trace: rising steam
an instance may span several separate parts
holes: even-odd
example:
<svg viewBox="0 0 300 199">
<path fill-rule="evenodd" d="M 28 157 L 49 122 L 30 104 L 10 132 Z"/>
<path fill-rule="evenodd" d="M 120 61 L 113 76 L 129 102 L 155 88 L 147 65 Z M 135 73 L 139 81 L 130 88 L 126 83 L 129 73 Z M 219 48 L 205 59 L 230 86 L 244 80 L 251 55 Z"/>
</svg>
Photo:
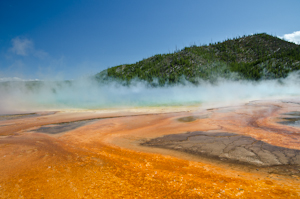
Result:
<svg viewBox="0 0 300 199">
<path fill-rule="evenodd" d="M 160 87 L 150 87 L 147 83 L 139 81 L 132 82 L 131 86 L 127 86 L 114 82 L 102 84 L 91 78 L 84 78 L 74 81 L 32 81 L 22 82 L 18 81 L 0 82 L 0 114 L 49 110 L 72 109 L 92 109 L 153 106 L 189 105 L 211 103 L 233 103 L 237 101 L 255 100 L 259 99 L 285 97 L 294 97 L 300 95 L 300 79 L 298 73 L 293 73 L 286 78 L 279 80 L 267 80 L 259 82 L 243 81 L 233 81 L 222 79 L 213 84 L 203 81 L 197 86 L 187 83 L 184 85 L 179 85 Z"/>
</svg>

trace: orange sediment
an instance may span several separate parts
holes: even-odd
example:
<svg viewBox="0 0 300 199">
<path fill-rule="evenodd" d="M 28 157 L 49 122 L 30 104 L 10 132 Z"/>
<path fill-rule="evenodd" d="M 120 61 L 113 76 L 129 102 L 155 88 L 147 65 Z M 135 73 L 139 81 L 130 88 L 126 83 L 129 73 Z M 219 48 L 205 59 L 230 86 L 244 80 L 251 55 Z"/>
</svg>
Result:
<svg viewBox="0 0 300 199">
<path fill-rule="evenodd" d="M 22 165 L 20 169 L 15 168 L 11 174 L 0 180 L 1 188 L 1 198 L 116 198 L 200 198 L 209 198 L 213 197 L 230 198 L 278 198 L 282 197 L 295 198 L 299 198 L 299 184 L 289 184 L 286 182 L 280 182 L 277 180 L 253 177 L 248 173 L 232 171 L 223 169 L 210 165 L 182 160 L 175 158 L 136 152 L 115 147 L 102 146 L 101 149 L 95 150 L 91 153 L 87 153 L 82 151 L 74 152 L 75 156 L 68 159 L 63 159 L 55 158 L 53 154 L 48 157 L 39 157 L 38 164 L 33 161 L 31 165 L 26 166 Z"/>
<path fill-rule="evenodd" d="M 179 118 L 201 113 L 193 113 L 185 112 L 173 114 L 164 114 L 133 116 L 100 120 L 65 133 L 54 135 L 28 132 L 25 130 L 37 127 L 38 118 L 30 118 L 26 119 L 26 128 L 17 132 L 11 132 L 12 136 L 5 135 L 4 128 L 0 131 L 3 135 L 0 139 L 0 198 L 300 198 L 300 184 L 297 176 L 286 176 L 278 174 L 269 174 L 257 172 L 243 171 L 234 167 L 213 162 L 205 161 L 177 152 L 140 146 L 139 144 L 144 140 L 168 134 L 199 130 L 214 130 L 218 129 L 227 130 L 236 128 L 237 133 L 252 135 L 257 127 L 249 124 L 245 119 L 244 123 L 238 120 L 229 120 L 233 113 L 232 111 L 227 113 L 209 113 L 211 117 L 185 123 L 176 120 Z M 290 138 L 284 134 L 275 134 L 273 139 L 267 137 L 264 129 L 260 129 L 255 138 L 264 139 L 283 147 Z M 276 113 L 271 112 L 258 120 L 260 126 L 270 126 L 271 116 Z M 58 113 L 50 116 L 43 117 L 43 125 L 53 123 L 60 117 Z M 65 116 L 63 120 L 68 121 L 88 118 L 79 114 L 79 116 Z M 25 120 L 11 124 L 14 129 L 20 129 Z M 251 112 L 252 119 L 262 112 Z M 226 116 L 229 121 L 221 120 Z M 289 131 L 294 130 L 287 127 Z"/>
</svg>

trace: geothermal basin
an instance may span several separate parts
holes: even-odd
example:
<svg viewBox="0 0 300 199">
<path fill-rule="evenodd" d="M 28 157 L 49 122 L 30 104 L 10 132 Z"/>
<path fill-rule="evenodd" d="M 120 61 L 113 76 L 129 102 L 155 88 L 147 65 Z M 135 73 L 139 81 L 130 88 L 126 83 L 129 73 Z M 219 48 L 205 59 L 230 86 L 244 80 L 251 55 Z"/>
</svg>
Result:
<svg viewBox="0 0 300 199">
<path fill-rule="evenodd" d="M 300 131 L 298 123 L 300 114 L 300 100 L 287 100 L 251 101 L 246 103 L 222 107 L 203 108 L 198 106 L 182 107 L 161 107 L 96 110 L 36 112 L 24 114 L 0 116 L 0 198 L 263 198 L 300 198 Z"/>
</svg>

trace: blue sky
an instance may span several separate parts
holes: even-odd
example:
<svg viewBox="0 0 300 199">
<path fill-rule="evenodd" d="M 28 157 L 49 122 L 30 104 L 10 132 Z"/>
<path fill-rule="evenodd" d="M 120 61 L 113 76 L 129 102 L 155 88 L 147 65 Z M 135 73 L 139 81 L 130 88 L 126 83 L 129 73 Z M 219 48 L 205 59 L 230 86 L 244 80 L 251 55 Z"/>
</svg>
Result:
<svg viewBox="0 0 300 199">
<path fill-rule="evenodd" d="M 67 0 L 37 1 L 11 0 L 9 1 L 0 1 L 0 78 L 43 79 L 73 79 L 85 75 L 95 74 L 106 68 L 125 63 L 133 63 L 159 53 L 168 53 L 186 46 L 205 44 L 212 42 L 221 41 L 227 38 L 264 32 L 282 37 L 291 41 L 300 42 L 300 0 L 253 0 L 249 1 L 233 0 L 226 1 L 222 0 L 200 1 L 192 0 L 153 0 L 149 1 L 133 0 L 91 0 L 71 1 Z"/>
</svg>

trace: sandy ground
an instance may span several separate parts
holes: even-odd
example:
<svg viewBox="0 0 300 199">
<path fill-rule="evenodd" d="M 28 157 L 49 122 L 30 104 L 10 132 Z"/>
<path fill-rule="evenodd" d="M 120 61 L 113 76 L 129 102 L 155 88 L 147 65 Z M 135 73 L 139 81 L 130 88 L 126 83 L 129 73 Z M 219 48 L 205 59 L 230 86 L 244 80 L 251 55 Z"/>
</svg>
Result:
<svg viewBox="0 0 300 199">
<path fill-rule="evenodd" d="M 282 125 L 282 114 L 300 111 L 300 102 L 293 100 L 274 100 L 272 101 L 255 101 L 240 105 L 224 107 L 207 108 L 199 107 L 160 107 L 136 108 L 117 110 L 110 109 L 106 110 L 56 111 L 0 117 L 0 198 L 300 198 L 300 176 L 298 150 L 300 150 L 300 129 L 295 126 Z M 207 136 L 211 136 L 218 132 L 224 132 L 226 136 L 234 134 L 241 137 L 247 137 L 246 144 L 239 142 L 231 156 L 236 161 L 228 161 L 211 152 L 220 144 L 209 145 L 204 155 L 200 153 L 193 153 L 189 147 L 202 147 L 201 138 L 197 137 L 200 142 L 185 144 L 186 150 L 178 150 L 177 146 L 182 147 L 183 139 L 172 143 L 172 147 L 165 147 L 168 143 L 164 139 L 164 147 L 141 145 L 156 139 L 175 135 L 180 136 L 188 132 L 203 132 Z M 252 158 L 247 161 L 247 155 L 238 153 L 240 148 L 247 149 L 258 142 L 265 143 L 266 148 L 261 147 L 258 158 L 266 164 L 253 164 Z M 284 155 L 281 159 L 275 156 L 274 150 L 280 149 Z M 213 143 L 218 143 L 224 139 L 215 137 Z M 280 161 L 282 165 L 276 164 L 276 160 Z"/>
</svg>

